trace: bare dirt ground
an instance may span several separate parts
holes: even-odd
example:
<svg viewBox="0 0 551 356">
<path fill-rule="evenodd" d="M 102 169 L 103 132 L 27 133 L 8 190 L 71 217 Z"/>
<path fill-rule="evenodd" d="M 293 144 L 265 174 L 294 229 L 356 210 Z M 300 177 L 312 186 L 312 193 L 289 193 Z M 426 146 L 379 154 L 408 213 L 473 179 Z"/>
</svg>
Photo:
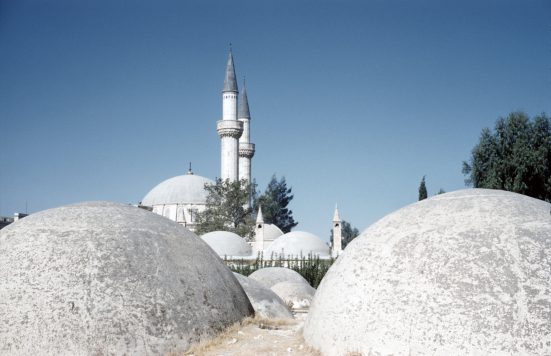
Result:
<svg viewBox="0 0 551 356">
<path fill-rule="evenodd" d="M 302 328 L 307 314 L 302 313 L 296 315 L 294 320 L 270 320 L 255 318 L 250 318 L 229 328 L 226 332 L 215 338 L 207 341 L 201 342 L 183 355 L 208 356 L 220 356 L 265 355 L 269 356 L 292 355 L 318 356 L 320 353 L 307 346 L 302 336 Z"/>
</svg>

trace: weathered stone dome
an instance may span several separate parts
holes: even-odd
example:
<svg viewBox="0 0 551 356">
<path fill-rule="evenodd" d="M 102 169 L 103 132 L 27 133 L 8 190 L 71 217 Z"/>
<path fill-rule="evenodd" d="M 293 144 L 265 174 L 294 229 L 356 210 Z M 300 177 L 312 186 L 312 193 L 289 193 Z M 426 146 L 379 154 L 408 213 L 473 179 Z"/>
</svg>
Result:
<svg viewBox="0 0 551 356">
<path fill-rule="evenodd" d="M 286 304 L 279 296 L 270 289 L 264 286 L 257 281 L 237 273 L 233 273 L 245 291 L 254 309 L 257 316 L 270 319 L 278 319 L 293 318 L 293 316 Z"/>
<path fill-rule="evenodd" d="M 316 291 L 313 287 L 312 287 L 306 282 L 292 282 L 286 281 L 284 282 L 280 282 L 271 287 L 271 290 L 278 296 L 288 305 L 294 310 L 297 309 L 307 309 L 310 305 Z"/>
<path fill-rule="evenodd" d="M 241 237 L 235 233 L 224 231 L 214 231 L 202 235 L 201 238 L 221 257 L 228 256 L 226 257 L 252 256 L 252 251 L 251 246 Z"/>
<path fill-rule="evenodd" d="M 317 291 L 304 328 L 305 340 L 326 355 L 343 355 L 350 351 L 365 354 L 392 354 L 481 355 L 514 354 L 551 355 L 551 204 L 519 194 L 495 190 L 469 189 L 440 195 L 408 206 L 388 215 L 371 226 L 350 244 L 327 273 Z"/>
<path fill-rule="evenodd" d="M 301 276 L 298 272 L 287 268 L 279 267 L 267 267 L 256 270 L 248 277 L 257 281 L 266 287 L 269 288 L 278 283 L 287 281 L 303 283 L 309 284 L 308 283 L 305 278 Z"/>
<path fill-rule="evenodd" d="M 325 257 L 329 255 L 329 247 L 317 236 L 308 232 L 298 231 L 292 231 L 277 238 L 268 248 L 264 253 L 265 258 L 272 255 L 277 256 L 281 255 L 286 256 L 308 256 L 309 254 L 322 256 Z"/>
<path fill-rule="evenodd" d="M 214 184 L 214 182 L 208 178 L 192 174 L 187 174 L 170 178 L 160 183 L 151 190 L 142 200 L 142 205 L 149 206 L 168 204 L 205 204 L 208 194 L 204 188 L 205 184 Z"/>
<path fill-rule="evenodd" d="M 133 355 L 160 354 L 186 349 L 202 335 L 210 335 L 254 312 L 243 290 L 231 272 L 208 246 L 198 237 L 182 226 L 148 211 L 125 205 L 103 202 L 89 202 L 47 210 L 31 215 L 0 230 L 0 354 L 79 354 L 129 354 Z"/>
</svg>

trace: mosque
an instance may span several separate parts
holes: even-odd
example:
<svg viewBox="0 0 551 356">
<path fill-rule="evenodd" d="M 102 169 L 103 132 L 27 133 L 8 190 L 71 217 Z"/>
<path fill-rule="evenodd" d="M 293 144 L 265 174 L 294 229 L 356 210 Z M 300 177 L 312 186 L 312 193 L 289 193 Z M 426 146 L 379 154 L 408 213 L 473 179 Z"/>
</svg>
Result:
<svg viewBox="0 0 551 356">
<path fill-rule="evenodd" d="M 220 179 L 233 181 L 244 179 L 249 183 L 252 179 L 252 162 L 255 152 L 255 144 L 251 142 L 251 117 L 245 84 L 240 96 L 237 82 L 233 54 L 230 47 L 222 93 L 222 119 L 217 122 L 216 127 L 221 143 L 221 164 Z M 336 240 L 331 251 L 327 245 L 318 237 L 310 233 L 295 231 L 285 234 L 276 225 L 264 223 L 261 209 L 259 209 L 256 219 L 254 240 L 249 242 L 237 235 L 221 231 L 207 234 L 211 246 L 222 256 L 256 257 L 260 251 L 266 256 L 276 256 L 280 255 L 291 256 L 314 254 L 324 258 L 338 255 L 341 249 L 341 222 L 337 208 L 333 220 L 333 232 Z M 206 210 L 207 193 L 204 188 L 205 184 L 216 183 L 211 179 L 194 174 L 190 167 L 187 174 L 170 178 L 160 183 L 148 192 L 142 200 L 141 205 L 150 209 L 155 213 L 177 222 L 192 231 L 197 231 L 196 214 Z"/>
</svg>

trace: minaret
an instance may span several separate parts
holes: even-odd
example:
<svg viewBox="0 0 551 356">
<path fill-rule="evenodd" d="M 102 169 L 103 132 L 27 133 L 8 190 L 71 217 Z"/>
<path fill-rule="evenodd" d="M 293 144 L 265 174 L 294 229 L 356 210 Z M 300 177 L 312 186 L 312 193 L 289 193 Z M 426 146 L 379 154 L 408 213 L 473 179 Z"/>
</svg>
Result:
<svg viewBox="0 0 551 356">
<path fill-rule="evenodd" d="M 224 87 L 222 93 L 223 114 L 221 120 L 217 122 L 217 132 L 221 139 L 221 171 L 220 178 L 224 180 L 228 179 L 233 182 L 239 178 L 239 140 L 243 131 L 243 123 L 237 119 L 237 110 L 238 92 L 232 51 L 230 47 L 224 83 Z"/>
<path fill-rule="evenodd" d="M 257 215 L 255 229 L 255 249 L 257 253 L 262 252 L 264 249 L 264 222 L 261 207 L 260 205 L 259 208 Z"/>
<path fill-rule="evenodd" d="M 251 165 L 255 150 L 255 145 L 250 142 L 250 113 L 246 88 L 244 80 L 243 87 L 243 92 L 239 103 L 238 118 L 243 124 L 243 132 L 239 140 L 239 180 L 245 179 L 249 184 L 252 180 L 251 173 Z M 249 206 L 252 197 L 250 193 L 249 198 Z"/>
<path fill-rule="evenodd" d="M 333 239 L 332 252 L 332 256 L 336 258 L 342 251 L 342 223 L 339 215 L 338 206 L 336 206 L 335 209 L 333 220 Z"/>
</svg>

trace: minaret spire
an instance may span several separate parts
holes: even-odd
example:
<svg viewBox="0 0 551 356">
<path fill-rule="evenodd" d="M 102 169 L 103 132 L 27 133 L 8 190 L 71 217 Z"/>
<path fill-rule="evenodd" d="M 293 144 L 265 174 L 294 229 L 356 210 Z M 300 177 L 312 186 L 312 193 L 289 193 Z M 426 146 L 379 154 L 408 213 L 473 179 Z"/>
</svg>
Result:
<svg viewBox="0 0 551 356">
<path fill-rule="evenodd" d="M 243 82 L 243 91 L 240 98 L 238 114 L 238 119 L 243 125 L 243 132 L 239 140 L 239 179 L 245 179 L 248 183 L 252 182 L 252 161 L 255 151 L 255 145 L 250 142 L 250 122 L 251 120 L 246 87 L 244 77 Z M 252 203 L 252 189 L 249 195 L 249 207 Z"/>
<path fill-rule="evenodd" d="M 235 69 L 232 51 L 231 43 L 230 42 L 230 46 L 228 58 L 224 83 L 224 87 L 223 92 L 233 92 L 237 93 L 238 91 L 237 81 L 236 78 Z"/>
<path fill-rule="evenodd" d="M 217 121 L 217 132 L 221 139 L 221 171 L 220 178 L 223 180 L 229 179 L 231 181 L 235 181 L 239 179 L 239 139 L 243 132 L 243 123 L 239 121 L 237 116 L 238 100 L 238 91 L 232 51 L 230 44 L 230 47 L 224 82 L 224 88 L 222 92 L 222 120 Z"/>
</svg>

